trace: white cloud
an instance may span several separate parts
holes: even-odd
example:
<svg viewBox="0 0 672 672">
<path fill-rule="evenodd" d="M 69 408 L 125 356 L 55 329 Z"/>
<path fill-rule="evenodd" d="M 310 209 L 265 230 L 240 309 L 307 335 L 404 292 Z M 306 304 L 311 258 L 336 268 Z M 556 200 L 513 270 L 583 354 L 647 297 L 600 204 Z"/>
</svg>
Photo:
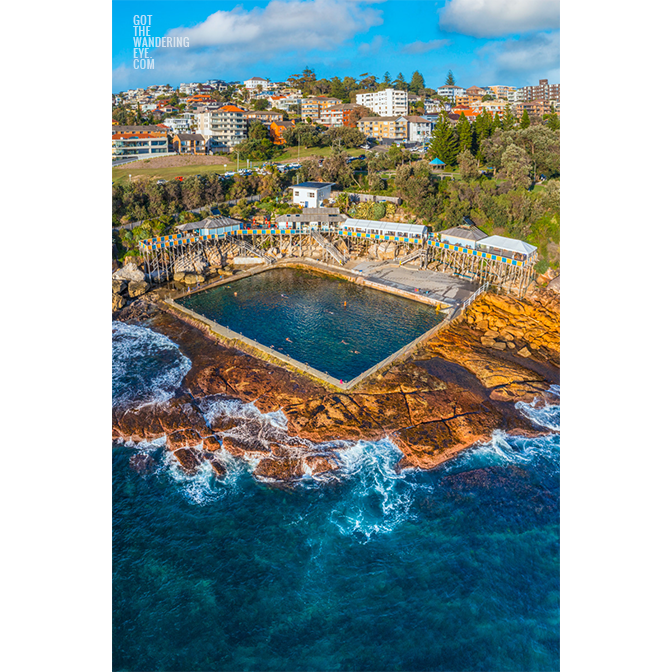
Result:
<svg viewBox="0 0 672 672">
<path fill-rule="evenodd" d="M 439 24 L 442 29 L 480 38 L 493 37 L 560 28 L 560 0 L 448 0 L 439 15 Z"/>
<path fill-rule="evenodd" d="M 130 63 L 119 66 L 113 73 L 114 89 L 121 90 L 144 78 L 153 81 L 184 81 L 195 78 L 218 77 L 233 79 L 255 75 L 263 76 L 264 65 L 286 63 L 296 68 L 296 60 L 315 52 L 329 53 L 357 35 L 383 23 L 381 10 L 370 7 L 371 0 L 272 0 L 265 6 L 245 10 L 243 5 L 228 11 L 217 11 L 200 23 L 190 27 L 179 27 L 169 30 L 165 35 L 188 37 L 190 46 L 186 48 L 162 48 L 150 50 L 149 56 L 155 60 L 154 71 L 133 70 Z M 261 68 L 262 74 L 252 71 Z"/>
<path fill-rule="evenodd" d="M 304 2 L 297 0 L 272 0 L 264 7 L 246 11 L 240 6 L 228 11 L 217 11 L 204 21 L 191 28 L 175 28 L 168 32 L 168 36 L 189 36 L 191 47 L 248 48 L 257 52 L 272 52 L 280 49 L 295 48 L 299 45 L 306 50 L 316 49 L 331 50 L 358 33 L 365 32 L 372 26 L 382 24 L 380 11 L 369 8 L 358 2 L 340 2 L 336 0 L 315 0 Z"/>
<path fill-rule="evenodd" d="M 492 79 L 492 83 L 516 83 L 520 85 L 536 84 L 538 78 L 549 78 L 550 83 L 559 83 L 560 38 L 558 30 L 519 38 L 489 43 L 477 52 L 483 77 Z"/>
<path fill-rule="evenodd" d="M 417 41 L 403 46 L 400 52 L 407 54 L 423 54 L 440 48 L 449 46 L 452 41 L 445 39 L 438 39 L 425 42 Z"/>
</svg>

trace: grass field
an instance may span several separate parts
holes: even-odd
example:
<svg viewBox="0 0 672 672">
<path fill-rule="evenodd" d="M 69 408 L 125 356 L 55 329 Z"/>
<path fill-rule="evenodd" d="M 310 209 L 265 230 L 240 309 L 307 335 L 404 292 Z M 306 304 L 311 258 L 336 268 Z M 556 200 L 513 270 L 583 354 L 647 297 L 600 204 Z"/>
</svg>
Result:
<svg viewBox="0 0 672 672">
<path fill-rule="evenodd" d="M 242 160 L 237 164 L 235 153 L 226 156 L 216 157 L 217 163 L 207 163 L 176 167 L 158 167 L 152 164 L 151 160 L 143 160 L 112 168 L 112 178 L 114 183 L 127 183 L 131 174 L 133 178 L 144 177 L 154 180 L 163 179 L 170 180 L 180 176 L 185 177 L 199 174 L 203 175 L 231 171 L 235 171 L 238 164 L 241 169 L 247 168 L 247 160 Z M 320 148 L 300 148 L 300 161 L 312 156 L 324 157 L 333 155 L 332 147 L 324 147 Z M 273 160 L 273 162 L 297 162 L 298 148 L 292 148 Z M 343 150 L 351 155 L 356 156 L 365 153 L 360 148 Z M 250 168 L 258 167 L 264 163 L 263 161 L 250 161 Z M 209 161 L 214 157 L 208 157 Z"/>
</svg>

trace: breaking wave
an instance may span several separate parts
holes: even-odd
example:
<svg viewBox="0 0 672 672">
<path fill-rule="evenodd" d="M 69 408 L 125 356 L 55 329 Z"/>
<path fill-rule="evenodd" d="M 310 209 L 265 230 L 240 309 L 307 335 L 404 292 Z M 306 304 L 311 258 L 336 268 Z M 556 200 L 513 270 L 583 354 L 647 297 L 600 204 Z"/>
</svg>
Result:
<svg viewBox="0 0 672 672">
<path fill-rule="evenodd" d="M 415 492 L 421 485 L 409 476 L 414 470 L 399 471 L 396 466 L 403 454 L 388 438 L 376 442 L 360 441 L 335 451 L 342 467 L 333 475 L 340 480 L 344 491 L 333 507 L 329 519 L 342 534 L 357 537 L 367 542 L 375 534 L 388 533 L 409 518 Z"/>
<path fill-rule="evenodd" d="M 166 401 L 172 397 L 191 367 L 191 361 L 181 353 L 177 345 L 165 336 L 147 328 L 114 321 L 112 327 L 112 364 L 113 384 L 112 397 L 114 406 L 135 406 Z"/>
</svg>

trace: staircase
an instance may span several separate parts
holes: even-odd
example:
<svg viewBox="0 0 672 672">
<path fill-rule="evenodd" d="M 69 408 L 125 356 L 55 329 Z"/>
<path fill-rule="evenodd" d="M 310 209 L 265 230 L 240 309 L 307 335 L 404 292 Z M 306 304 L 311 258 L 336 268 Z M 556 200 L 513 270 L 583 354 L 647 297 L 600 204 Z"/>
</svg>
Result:
<svg viewBox="0 0 672 672">
<path fill-rule="evenodd" d="M 397 259 L 400 266 L 405 264 L 420 257 L 423 257 L 423 266 L 425 259 L 425 248 L 419 248 L 406 255 Z"/>
<path fill-rule="evenodd" d="M 311 234 L 314 240 L 337 261 L 340 265 L 344 265 L 350 259 L 342 253 L 331 243 L 317 231 L 313 230 Z"/>
</svg>

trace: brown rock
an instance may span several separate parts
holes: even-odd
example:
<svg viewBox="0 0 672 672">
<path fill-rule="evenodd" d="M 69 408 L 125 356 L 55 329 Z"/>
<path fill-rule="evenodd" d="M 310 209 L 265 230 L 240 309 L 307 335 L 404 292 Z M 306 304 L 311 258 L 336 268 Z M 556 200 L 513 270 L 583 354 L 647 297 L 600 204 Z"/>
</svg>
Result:
<svg viewBox="0 0 672 672">
<path fill-rule="evenodd" d="M 149 288 L 149 284 L 144 281 L 130 281 L 128 284 L 128 294 L 130 298 L 135 298 L 147 292 Z"/>
<path fill-rule="evenodd" d="M 140 453 L 131 456 L 129 460 L 130 466 L 137 472 L 144 475 L 153 473 L 158 466 L 156 462 L 150 455 Z"/>
<path fill-rule="evenodd" d="M 528 358 L 531 355 L 531 353 L 527 347 L 523 347 L 517 354 L 522 357 Z"/>
<path fill-rule="evenodd" d="M 277 480 L 283 480 L 299 478 L 304 475 L 303 462 L 300 458 L 286 458 L 282 459 L 270 458 L 264 458 L 259 463 L 254 472 L 256 475 Z"/>
<path fill-rule="evenodd" d="M 500 342 L 498 341 L 493 343 L 492 347 L 497 350 L 506 350 L 507 346 L 505 342 Z"/>
<path fill-rule="evenodd" d="M 220 443 L 217 438 L 213 435 L 203 438 L 203 449 L 210 452 L 216 452 L 222 447 Z"/>
<path fill-rule="evenodd" d="M 122 292 L 126 288 L 127 284 L 127 280 L 117 279 L 112 279 L 112 291 L 114 294 L 118 294 Z"/>
<path fill-rule="evenodd" d="M 306 466 L 313 475 L 324 473 L 334 469 L 338 466 L 325 456 L 314 455 L 303 458 Z"/>
<path fill-rule="evenodd" d="M 192 428 L 185 428 L 167 434 L 167 448 L 172 451 L 182 448 L 195 446 L 201 443 L 202 440 L 200 434 Z"/>
<path fill-rule="evenodd" d="M 191 474 L 196 472 L 198 466 L 202 461 L 194 451 L 190 448 L 181 448 L 173 452 L 173 454 L 178 461 L 186 473 Z"/>
<path fill-rule="evenodd" d="M 119 310 L 124 307 L 126 303 L 126 299 L 119 294 L 113 292 L 112 297 L 112 311 L 114 312 Z"/>
</svg>

